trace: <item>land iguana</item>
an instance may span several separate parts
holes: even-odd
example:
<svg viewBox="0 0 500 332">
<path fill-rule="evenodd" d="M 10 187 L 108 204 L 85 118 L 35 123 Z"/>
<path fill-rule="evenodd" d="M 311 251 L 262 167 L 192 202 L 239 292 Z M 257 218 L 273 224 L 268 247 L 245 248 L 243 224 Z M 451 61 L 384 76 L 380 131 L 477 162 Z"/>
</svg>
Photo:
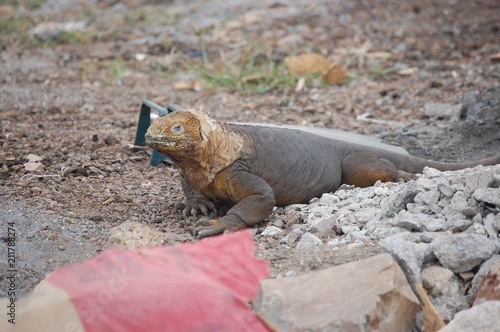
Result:
<svg viewBox="0 0 500 332">
<path fill-rule="evenodd" d="M 269 216 L 275 206 L 284 206 L 297 203 L 306 203 L 324 193 L 335 191 L 343 184 L 365 187 L 374 185 L 378 181 L 386 182 L 412 179 L 427 166 L 443 171 L 467 168 L 479 165 L 492 165 L 500 163 L 500 155 L 473 162 L 459 163 L 441 163 L 375 148 L 332 139 L 297 130 L 247 125 L 225 124 L 217 121 L 199 110 L 186 110 L 172 113 L 154 120 L 146 133 L 146 144 L 169 158 L 178 167 L 185 197 L 183 213 L 185 217 L 202 213 L 206 215 L 217 208 L 214 202 L 225 201 L 235 205 L 218 220 L 213 219 L 195 226 L 195 236 L 205 237 L 250 227 L 261 222 Z"/>
</svg>

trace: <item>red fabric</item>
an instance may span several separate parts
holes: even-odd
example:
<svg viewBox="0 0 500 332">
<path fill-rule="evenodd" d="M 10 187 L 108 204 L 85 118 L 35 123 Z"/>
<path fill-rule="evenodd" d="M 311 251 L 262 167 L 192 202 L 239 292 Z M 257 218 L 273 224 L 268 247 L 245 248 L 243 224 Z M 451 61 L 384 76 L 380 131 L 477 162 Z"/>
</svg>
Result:
<svg viewBox="0 0 500 332">
<path fill-rule="evenodd" d="M 117 249 L 111 249 L 83 263 L 69 266 L 58 270 L 47 278 L 48 282 L 64 290 L 70 295 L 86 331 L 268 331 L 264 323 L 250 311 L 248 302 L 254 298 L 258 286 L 259 280 L 267 276 L 266 263 L 253 257 L 254 245 L 249 231 L 235 233 L 211 238 L 192 244 L 182 244 L 171 247 L 162 247 L 132 251 Z"/>
</svg>

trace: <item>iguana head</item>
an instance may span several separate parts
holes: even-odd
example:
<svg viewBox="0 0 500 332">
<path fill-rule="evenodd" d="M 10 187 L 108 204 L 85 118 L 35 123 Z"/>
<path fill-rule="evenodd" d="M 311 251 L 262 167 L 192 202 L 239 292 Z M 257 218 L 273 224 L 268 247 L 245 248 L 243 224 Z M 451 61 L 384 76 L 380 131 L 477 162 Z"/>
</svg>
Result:
<svg viewBox="0 0 500 332">
<path fill-rule="evenodd" d="M 190 111 L 178 111 L 156 119 L 152 123 L 148 129 L 145 136 L 147 145 L 163 154 L 170 155 L 181 154 L 186 153 L 201 145 L 203 140 L 202 125 L 200 115 Z"/>
<path fill-rule="evenodd" d="M 225 125 L 216 121 L 203 112 L 196 110 L 186 110 L 184 111 L 177 111 L 156 119 L 151 124 L 145 136 L 147 145 L 170 158 L 179 169 L 184 177 L 201 186 L 201 183 L 210 183 L 218 172 L 229 166 L 244 153 L 249 153 L 250 147 L 245 135 L 236 132 Z"/>
</svg>

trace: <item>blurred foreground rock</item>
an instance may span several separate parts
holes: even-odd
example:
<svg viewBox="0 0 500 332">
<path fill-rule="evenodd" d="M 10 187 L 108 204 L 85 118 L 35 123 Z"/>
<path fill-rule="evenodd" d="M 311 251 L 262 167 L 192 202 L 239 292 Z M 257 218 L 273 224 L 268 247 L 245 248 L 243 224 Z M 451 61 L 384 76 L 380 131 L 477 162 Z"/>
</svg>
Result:
<svg viewBox="0 0 500 332">
<path fill-rule="evenodd" d="M 438 331 L 442 332 L 496 332 L 500 331 L 499 316 L 500 318 L 500 301 L 489 301 L 460 312 L 459 312 L 449 324 Z"/>
<path fill-rule="evenodd" d="M 254 310 L 279 331 L 362 331 L 366 330 L 377 331 L 404 331 L 411 330 L 415 316 L 420 306 L 417 298 L 412 291 L 402 271 L 393 258 L 387 254 L 382 254 L 371 258 L 358 261 L 291 278 L 262 280 L 259 292 L 254 303 Z"/>
</svg>

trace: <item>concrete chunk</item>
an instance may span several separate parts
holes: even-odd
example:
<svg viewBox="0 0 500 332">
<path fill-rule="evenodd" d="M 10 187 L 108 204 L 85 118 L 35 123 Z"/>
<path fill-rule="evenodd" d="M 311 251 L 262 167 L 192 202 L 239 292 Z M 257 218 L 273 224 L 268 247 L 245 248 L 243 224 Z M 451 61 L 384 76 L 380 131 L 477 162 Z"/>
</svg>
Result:
<svg viewBox="0 0 500 332">
<path fill-rule="evenodd" d="M 415 316 L 420 306 L 417 298 L 412 291 L 403 272 L 392 257 L 388 254 L 382 254 L 371 258 L 358 261 L 291 278 L 263 280 L 254 304 L 254 310 L 262 316 L 269 323 L 280 331 L 407 331 L 411 330 Z"/>
</svg>

